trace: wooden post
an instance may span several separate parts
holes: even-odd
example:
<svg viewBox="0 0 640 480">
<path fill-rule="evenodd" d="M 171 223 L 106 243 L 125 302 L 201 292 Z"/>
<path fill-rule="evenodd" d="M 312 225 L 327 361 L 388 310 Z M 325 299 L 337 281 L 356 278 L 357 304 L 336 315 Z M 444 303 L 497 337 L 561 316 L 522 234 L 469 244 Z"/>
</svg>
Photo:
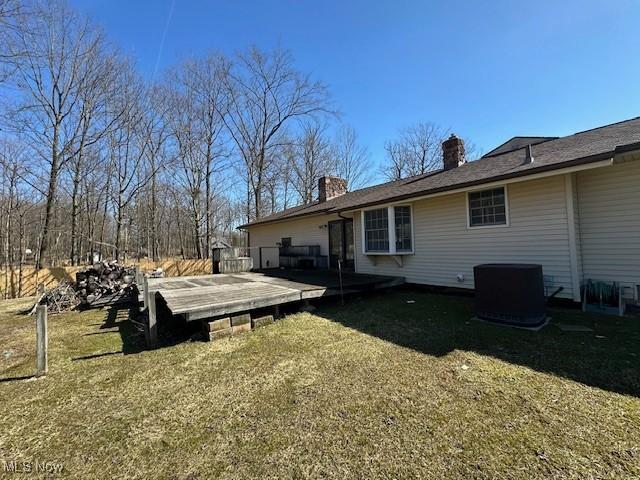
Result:
<svg viewBox="0 0 640 480">
<path fill-rule="evenodd" d="M 143 300 L 139 304 L 139 312 L 143 311 L 145 307 L 145 298 L 146 278 L 141 271 L 139 266 L 136 266 L 136 285 L 141 296 Z"/>
<path fill-rule="evenodd" d="M 623 298 L 623 289 L 621 284 L 619 284 L 618 287 L 618 315 L 622 317 L 623 315 L 624 317 L 625 309 L 625 304 Z"/>
<path fill-rule="evenodd" d="M 36 376 L 39 377 L 46 374 L 48 369 L 48 361 L 47 357 L 48 353 L 47 311 L 47 305 L 38 305 L 36 311 L 36 341 L 37 353 Z"/>
<path fill-rule="evenodd" d="M 156 307 L 155 291 L 150 291 L 147 277 L 144 278 L 144 286 L 145 304 L 147 305 L 148 315 L 148 324 L 146 333 L 147 346 L 155 346 L 157 342 L 157 330 Z"/>
<path fill-rule="evenodd" d="M 142 279 L 140 267 L 141 266 L 138 265 L 134 266 L 134 277 L 135 281 L 139 288 L 141 288 L 141 283 Z"/>
<path fill-rule="evenodd" d="M 341 305 L 344 306 L 344 294 L 343 287 L 342 272 L 341 263 L 342 263 L 340 259 L 338 259 L 338 265 L 339 281 L 341 300 Z"/>
</svg>

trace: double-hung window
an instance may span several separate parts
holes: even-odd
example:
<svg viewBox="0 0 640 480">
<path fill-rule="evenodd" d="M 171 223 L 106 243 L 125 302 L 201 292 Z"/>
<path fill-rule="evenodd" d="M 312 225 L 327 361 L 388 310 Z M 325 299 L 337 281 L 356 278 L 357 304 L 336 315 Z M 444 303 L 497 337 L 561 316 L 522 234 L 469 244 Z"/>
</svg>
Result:
<svg viewBox="0 0 640 480">
<path fill-rule="evenodd" d="M 412 221 L 411 206 L 394 206 L 368 210 L 363 211 L 363 220 L 362 224 L 364 233 L 364 238 L 363 245 L 365 253 L 378 254 L 392 254 L 413 253 Z"/>
<path fill-rule="evenodd" d="M 394 206 L 395 224 L 395 236 L 396 252 L 412 252 L 412 237 L 411 214 L 410 206 Z"/>
<path fill-rule="evenodd" d="M 469 227 L 494 226 L 507 225 L 507 212 L 506 195 L 505 186 L 496 188 L 471 192 L 468 193 Z"/>
<path fill-rule="evenodd" d="M 365 211 L 364 221 L 365 225 L 365 244 L 367 252 L 389 252 L 389 224 L 388 211 L 387 207 L 382 209 L 371 210 Z"/>
</svg>

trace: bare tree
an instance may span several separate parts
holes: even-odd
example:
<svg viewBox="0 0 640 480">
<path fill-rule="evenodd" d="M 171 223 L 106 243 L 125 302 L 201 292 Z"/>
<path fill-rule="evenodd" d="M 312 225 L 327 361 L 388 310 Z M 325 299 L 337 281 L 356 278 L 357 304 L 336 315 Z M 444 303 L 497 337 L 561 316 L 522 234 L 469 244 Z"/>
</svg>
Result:
<svg viewBox="0 0 640 480">
<path fill-rule="evenodd" d="M 108 112 L 109 98 L 116 94 L 112 88 L 117 84 L 115 74 L 122 64 L 114 57 L 96 48 L 82 66 L 81 75 L 85 77 L 85 86 L 79 93 L 78 103 L 77 120 L 79 131 L 76 137 L 77 145 L 72 145 L 73 154 L 68 163 L 73 185 L 71 197 L 72 208 L 71 215 L 71 241 L 70 260 L 72 264 L 78 264 L 78 219 L 81 199 L 80 194 L 81 181 L 86 176 L 88 166 L 86 162 L 87 149 L 92 147 L 110 132 L 111 128 L 117 128 L 120 117 L 118 113 Z M 91 168 L 96 168 L 100 155 L 94 153 Z"/>
<path fill-rule="evenodd" d="M 18 27 L 11 39 L 9 50 L 12 57 L 16 80 L 22 95 L 11 116 L 13 126 L 29 137 L 34 149 L 43 161 L 48 172 L 48 181 L 45 210 L 38 256 L 38 267 L 44 259 L 49 245 L 49 232 L 57 191 L 59 174 L 67 161 L 76 155 L 84 116 L 79 114 L 83 93 L 94 79 L 87 74 L 86 65 L 93 63 L 97 51 L 101 50 L 104 41 L 101 32 L 61 1 L 36 5 L 37 14 L 21 17 L 18 21 Z"/>
<path fill-rule="evenodd" d="M 142 124 L 143 136 L 148 147 L 145 151 L 145 155 L 147 162 L 147 170 L 149 178 L 148 203 L 148 216 L 147 220 L 148 228 L 147 250 L 153 260 L 157 260 L 159 256 L 158 215 L 158 173 L 161 172 L 168 160 L 167 145 L 170 134 L 170 130 L 168 126 L 168 111 L 170 107 L 165 98 L 166 89 L 153 86 L 148 93 L 148 106 L 143 113 L 145 120 Z"/>
<path fill-rule="evenodd" d="M 193 237 L 196 250 L 197 258 L 202 258 L 202 192 L 205 180 L 205 163 L 199 151 L 199 133 L 197 129 L 197 107 L 194 100 L 194 93 L 190 91 L 183 92 L 174 90 L 172 95 L 171 122 L 172 133 L 176 143 L 175 162 L 177 178 L 189 199 Z"/>
<path fill-rule="evenodd" d="M 411 126 L 405 129 L 401 137 L 404 144 L 408 157 L 408 176 L 420 175 L 435 170 L 442 168 L 442 160 L 441 145 L 448 135 L 448 131 L 443 129 L 435 124 L 430 122 L 423 122 Z"/>
<path fill-rule="evenodd" d="M 0 0 L 0 24 L 3 28 L 12 27 L 12 20 L 18 15 L 20 11 L 20 7 L 21 3 L 16 0 Z"/>
<path fill-rule="evenodd" d="M 5 281 L 4 298 L 22 295 L 22 267 L 24 263 L 26 251 L 26 228 L 29 221 L 28 216 L 38 204 L 33 198 L 29 198 L 31 192 L 25 182 L 25 171 L 27 164 L 27 150 L 23 144 L 11 139 L 3 138 L 0 142 L 0 210 L 2 214 L 3 221 L 0 227 L 0 236 L 3 240 L 3 261 Z M 18 265 L 18 282 L 17 289 L 14 283 L 14 269 L 17 259 Z"/>
<path fill-rule="evenodd" d="M 381 166 L 381 171 L 388 181 L 395 181 L 406 177 L 408 169 L 408 156 L 405 151 L 404 146 L 398 141 L 386 141 L 384 147 L 387 159 L 386 163 Z"/>
<path fill-rule="evenodd" d="M 394 180 L 419 175 L 442 168 L 441 144 L 446 138 L 448 131 L 431 122 L 422 122 L 410 126 L 400 131 L 400 135 L 396 140 L 385 142 L 385 150 L 387 154 L 387 164 L 383 166 L 383 172 L 389 180 Z"/>
<path fill-rule="evenodd" d="M 468 138 L 463 138 L 465 149 L 465 156 L 468 161 L 473 161 L 479 159 L 483 154 L 483 150 L 480 148 L 472 141 Z"/>
<path fill-rule="evenodd" d="M 331 172 L 332 166 L 331 145 L 325 131 L 326 127 L 318 122 L 304 124 L 300 137 L 296 143 L 295 155 L 291 164 L 292 184 L 299 196 L 301 203 L 306 204 L 313 202 L 316 192 L 319 178 Z"/>
<path fill-rule="evenodd" d="M 149 129 L 145 122 L 154 121 L 144 116 L 146 92 L 143 84 L 130 65 L 124 63 L 118 72 L 117 85 L 117 94 L 113 97 L 109 108 L 113 115 L 119 117 L 118 128 L 111 131 L 107 137 L 108 160 L 110 164 L 110 170 L 114 180 L 110 193 L 115 219 L 115 253 L 116 259 L 126 258 L 127 250 L 125 246 L 128 242 L 128 233 L 126 229 L 128 222 L 127 210 L 131 210 L 131 202 L 150 181 L 155 172 L 148 172 L 142 168 L 149 147 L 148 134 Z"/>
<path fill-rule="evenodd" d="M 25 263 L 26 246 L 36 249 L 36 265 L 67 260 L 77 264 L 95 251 L 124 261 L 130 251 L 157 259 L 164 255 L 208 256 L 213 240 L 220 235 L 241 243 L 236 224 L 289 206 L 299 198 L 305 202 L 313 201 L 319 175 L 335 174 L 348 178 L 352 188 L 359 186 L 366 173 L 366 150 L 358 145 L 354 130 L 344 129 L 333 140 L 325 133 L 330 126 L 319 122 L 331 115 L 327 87 L 296 69 L 290 54 L 280 49 L 264 52 L 254 47 L 230 59 L 216 54 L 183 62 L 159 84 L 148 84 L 141 79 L 130 61 L 114 50 L 97 27 L 69 7 L 65 0 L 0 0 L 0 119 L 3 136 L 21 147 L 20 165 L 5 161 L 0 168 L 0 255 L 4 264 Z"/>
<path fill-rule="evenodd" d="M 214 176 L 226 168 L 228 154 L 226 150 L 222 118 L 227 107 L 227 92 L 224 81 L 228 64 L 225 58 L 220 55 L 211 55 L 203 59 L 186 62 L 183 67 L 183 73 L 178 78 L 186 90 L 193 94 L 190 98 L 195 104 L 197 139 L 198 143 L 197 152 L 204 164 L 205 202 L 204 218 L 205 222 L 205 238 L 207 258 L 210 254 L 214 231 L 212 214 L 213 216 Z"/>
<path fill-rule="evenodd" d="M 251 191 L 246 195 L 254 201 L 254 217 L 261 218 L 264 207 L 262 197 L 267 173 L 271 166 L 270 162 L 273 158 L 271 151 L 282 143 L 281 132 L 290 122 L 307 118 L 316 114 L 329 112 L 328 95 L 326 86 L 297 71 L 293 66 L 293 60 L 289 52 L 279 49 L 269 52 L 264 52 L 253 46 L 245 53 L 238 55 L 234 64 L 229 66 L 225 81 L 229 103 L 222 118 L 238 150 L 243 162 L 248 187 Z"/>
<path fill-rule="evenodd" d="M 9 298 L 9 279 L 11 267 L 13 262 L 12 227 L 12 222 L 16 205 L 16 199 L 18 190 L 19 174 L 18 170 L 19 168 L 18 158 L 20 154 L 16 145 L 5 141 L 2 145 L 0 152 L 0 159 L 2 196 L 4 201 L 3 216 L 2 232 L 4 237 L 3 248 L 3 256 L 4 272 L 5 278 L 4 283 L 5 287 L 4 298 Z"/>
<path fill-rule="evenodd" d="M 352 126 L 343 125 L 339 130 L 334 141 L 333 152 L 333 159 L 334 163 L 333 170 L 335 175 L 346 180 L 349 191 L 361 188 L 370 183 L 372 179 L 372 170 L 370 164 L 369 153 L 366 147 L 359 144 L 357 133 Z"/>
<path fill-rule="evenodd" d="M 18 33 L 20 24 L 24 25 L 23 18 L 27 15 L 35 15 L 35 12 L 31 12 L 26 9 L 24 3 L 18 0 L 0 0 L 0 84 L 10 76 L 13 71 L 13 65 L 18 58 L 24 56 L 26 52 L 21 49 L 11 47 L 14 43 L 14 36 Z"/>
<path fill-rule="evenodd" d="M 293 140 L 284 143 L 278 150 L 276 154 L 280 160 L 276 171 L 276 175 L 279 180 L 279 184 L 281 191 L 281 197 L 282 201 L 281 208 L 286 209 L 296 200 L 295 196 L 296 192 L 293 183 L 294 180 L 291 174 L 291 166 L 296 160 L 296 146 Z"/>
</svg>

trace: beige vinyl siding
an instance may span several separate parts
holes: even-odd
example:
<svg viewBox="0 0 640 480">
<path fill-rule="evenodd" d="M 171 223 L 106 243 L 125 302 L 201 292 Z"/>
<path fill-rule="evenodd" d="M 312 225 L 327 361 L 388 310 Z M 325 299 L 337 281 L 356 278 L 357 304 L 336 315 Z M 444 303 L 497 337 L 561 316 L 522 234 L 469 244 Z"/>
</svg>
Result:
<svg viewBox="0 0 640 480">
<path fill-rule="evenodd" d="M 259 265 L 258 256 L 258 247 L 272 247 L 277 245 L 283 237 L 291 237 L 292 241 L 292 245 L 320 245 L 321 249 L 321 255 L 328 255 L 328 222 L 340 218 L 336 215 L 320 215 L 265 225 L 259 225 L 248 228 L 251 255 L 254 259 L 254 265 Z"/>
<path fill-rule="evenodd" d="M 565 287 L 559 297 L 572 298 L 572 289 L 567 220 L 565 184 L 564 176 L 560 175 L 541 179 L 514 183 L 507 186 L 509 217 L 509 225 L 489 228 L 468 228 L 466 193 L 459 193 L 420 200 L 413 203 L 415 254 L 402 257 L 402 268 L 391 256 L 363 256 L 360 214 L 355 215 L 357 272 L 404 276 L 408 282 L 414 283 L 467 288 L 473 288 L 473 266 L 491 262 L 538 263 L 543 265 L 544 274 L 553 278 L 553 285 Z M 464 274 L 464 282 L 457 282 L 457 274 Z"/>
<path fill-rule="evenodd" d="M 640 284 L 640 161 L 629 161 L 605 168 L 577 173 L 577 190 L 581 248 L 584 278 L 622 282 L 630 286 Z"/>
</svg>

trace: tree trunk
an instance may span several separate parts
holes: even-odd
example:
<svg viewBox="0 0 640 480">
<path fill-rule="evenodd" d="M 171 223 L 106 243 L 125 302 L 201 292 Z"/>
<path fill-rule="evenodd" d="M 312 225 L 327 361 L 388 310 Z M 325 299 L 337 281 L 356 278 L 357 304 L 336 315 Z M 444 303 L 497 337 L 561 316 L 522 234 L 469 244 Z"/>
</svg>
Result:
<svg viewBox="0 0 640 480">
<path fill-rule="evenodd" d="M 251 189 L 249 180 L 247 178 L 247 189 L 246 210 L 246 219 L 247 223 L 251 222 Z"/>
<path fill-rule="evenodd" d="M 258 183 L 254 188 L 254 198 L 255 218 L 256 220 L 261 218 L 262 190 L 260 183 Z"/>
<path fill-rule="evenodd" d="M 25 249 L 26 249 L 24 241 L 25 234 L 24 215 L 23 213 L 20 217 L 19 232 L 20 230 L 19 238 L 20 252 L 18 284 L 18 297 L 22 297 L 23 273 L 23 268 L 25 257 Z"/>
<path fill-rule="evenodd" d="M 48 235 L 53 208 L 55 200 L 59 162 L 59 154 L 58 150 L 59 136 L 59 121 L 54 125 L 52 148 L 52 158 L 50 175 L 46 201 L 45 215 L 36 267 L 37 271 L 41 268 L 46 258 L 48 247 Z"/>
<path fill-rule="evenodd" d="M 194 223 L 194 239 L 197 259 L 202 259 L 201 235 L 200 224 L 201 226 L 200 205 L 200 197 L 199 192 L 193 195 L 192 203 Z"/>
<path fill-rule="evenodd" d="M 110 182 L 108 179 L 105 190 L 102 220 L 101 225 L 100 234 L 99 257 L 102 262 L 103 256 L 103 251 L 105 228 L 107 219 L 110 189 Z M 110 174 L 110 172 L 107 173 Z"/>
<path fill-rule="evenodd" d="M 79 203 L 78 194 L 79 194 L 80 176 L 80 159 L 76 165 L 77 167 L 74 173 L 72 196 L 71 229 L 71 244 L 70 257 L 71 265 L 77 265 L 78 263 L 76 247 L 77 239 L 77 231 Z"/>
<path fill-rule="evenodd" d="M 12 195 L 10 194 L 9 202 L 9 206 L 7 214 L 5 221 L 5 228 L 6 232 L 4 246 L 4 256 L 5 262 L 4 275 L 5 279 L 4 284 L 4 298 L 5 300 L 9 298 L 9 287 L 10 281 L 9 277 L 10 267 L 9 255 L 10 241 L 10 228 L 11 224 L 10 222 L 11 214 L 10 216 L 11 203 Z"/>
<path fill-rule="evenodd" d="M 151 246 L 152 250 L 151 255 L 154 262 L 159 260 L 158 244 L 159 242 L 157 232 L 157 204 L 156 191 L 157 187 L 156 183 L 155 164 L 152 164 L 152 170 L 153 172 L 151 182 L 151 213 L 150 217 L 151 225 Z"/>
<path fill-rule="evenodd" d="M 119 193 L 117 209 L 116 220 L 115 259 L 117 261 L 119 261 L 121 256 L 121 237 L 122 233 L 123 211 L 123 202 L 122 193 Z"/>
<path fill-rule="evenodd" d="M 183 260 L 185 260 L 186 259 L 184 247 L 184 241 L 181 227 L 180 222 L 180 213 L 177 204 L 176 205 L 176 217 L 177 227 L 179 239 L 180 249 L 180 253 Z"/>
<path fill-rule="evenodd" d="M 206 176 L 205 189 L 205 198 L 206 206 L 205 210 L 206 222 L 206 253 L 205 257 L 209 258 L 211 254 L 212 240 L 211 215 L 211 162 L 209 158 L 210 154 L 210 145 L 208 145 L 207 156 Z"/>
</svg>

